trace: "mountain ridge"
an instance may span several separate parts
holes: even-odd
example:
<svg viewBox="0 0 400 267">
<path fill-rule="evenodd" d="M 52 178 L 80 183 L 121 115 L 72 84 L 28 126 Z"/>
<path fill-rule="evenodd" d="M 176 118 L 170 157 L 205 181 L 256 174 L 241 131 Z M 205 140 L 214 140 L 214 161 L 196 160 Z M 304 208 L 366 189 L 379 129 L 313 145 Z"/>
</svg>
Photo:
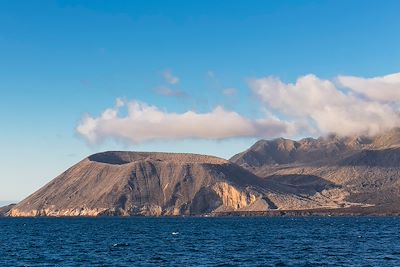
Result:
<svg viewBox="0 0 400 267">
<path fill-rule="evenodd" d="M 338 157 L 345 157 L 365 149 L 375 150 L 396 147 L 400 147 L 400 128 L 395 128 L 382 134 L 372 137 L 362 136 L 341 137 L 333 134 L 325 137 L 316 138 L 304 138 L 298 141 L 283 138 L 279 138 L 271 140 L 259 140 L 247 150 L 233 156 L 229 160 L 239 165 L 246 165 L 254 167 L 259 167 L 262 165 L 276 165 L 300 163 L 308 163 L 313 162 L 326 164 L 326 161 L 339 160 Z"/>
<path fill-rule="evenodd" d="M 298 150 L 291 154 L 284 163 L 276 163 L 282 153 L 278 150 L 283 146 L 266 146 L 265 143 L 280 144 L 280 139 L 258 142 L 247 150 L 232 157 L 231 161 L 249 170 L 258 176 L 268 180 L 273 177 L 282 175 L 295 177 L 299 175 L 315 176 L 333 183 L 341 187 L 342 194 L 346 195 L 345 199 L 352 203 L 361 203 L 372 206 L 390 206 L 392 211 L 400 202 L 400 129 L 396 128 L 377 136 L 371 137 L 341 137 L 333 136 L 325 138 L 312 139 L 313 146 L 303 146 L 303 140 L 307 144 L 311 139 L 302 139 L 297 144 Z M 313 160 L 316 155 L 319 160 Z M 297 142 L 290 139 L 289 142 Z M 288 149 L 282 152 L 287 153 Z M 263 155 L 268 154 L 269 158 Z"/>
</svg>

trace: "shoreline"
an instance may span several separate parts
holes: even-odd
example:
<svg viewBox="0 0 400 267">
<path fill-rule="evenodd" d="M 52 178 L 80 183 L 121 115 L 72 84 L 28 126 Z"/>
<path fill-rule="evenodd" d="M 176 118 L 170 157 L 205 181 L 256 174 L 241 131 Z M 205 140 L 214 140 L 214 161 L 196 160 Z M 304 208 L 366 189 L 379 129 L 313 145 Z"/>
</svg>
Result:
<svg viewBox="0 0 400 267">
<path fill-rule="evenodd" d="M 400 216 L 400 210 L 391 207 L 379 206 L 372 206 L 370 207 L 355 207 L 331 209 L 322 209 L 324 208 L 316 209 L 292 210 L 280 210 L 258 211 L 237 211 L 219 212 L 203 214 L 177 215 L 162 215 L 158 216 L 146 215 L 129 215 L 125 216 L 117 215 L 83 216 L 10 216 L 6 213 L 10 210 L 7 210 L 0 215 L 0 218 L 133 218 L 131 217 L 140 218 L 211 218 L 234 217 L 361 217 L 365 216 L 384 217 L 395 217 Z M 1 207 L 0 210 L 6 208 L 13 208 L 7 205 L 6 207 Z"/>
</svg>

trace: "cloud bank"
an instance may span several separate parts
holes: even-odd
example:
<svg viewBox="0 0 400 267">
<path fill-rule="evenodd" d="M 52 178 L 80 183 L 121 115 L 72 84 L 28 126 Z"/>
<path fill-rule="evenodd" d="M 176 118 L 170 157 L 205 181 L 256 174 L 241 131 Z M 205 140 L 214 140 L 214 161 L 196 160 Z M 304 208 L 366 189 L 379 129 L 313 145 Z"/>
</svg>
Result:
<svg viewBox="0 0 400 267">
<path fill-rule="evenodd" d="M 106 109 L 98 117 L 86 115 L 76 128 L 77 133 L 94 145 L 107 139 L 111 139 L 134 143 L 140 143 L 152 140 L 207 139 L 217 140 L 229 138 L 242 137 L 272 138 L 278 136 L 291 137 L 299 134 L 316 136 L 332 133 L 344 136 L 355 135 L 374 135 L 391 128 L 400 126 L 399 105 L 400 97 L 400 72 L 382 77 L 368 78 L 349 76 L 339 76 L 329 80 L 319 78 L 312 74 L 299 77 L 294 83 L 286 83 L 275 77 L 266 77 L 249 80 L 249 87 L 259 101 L 258 109 L 265 114 L 259 118 L 249 118 L 219 106 L 208 112 L 200 113 L 193 111 L 178 113 L 164 111 L 157 107 L 133 100 L 129 101 L 117 99 L 114 107 Z M 156 93 L 168 96 L 183 97 L 184 92 L 165 88 L 160 90 Z M 231 95 L 236 94 L 236 89 L 230 89 L 223 93 Z"/>
<path fill-rule="evenodd" d="M 400 88 L 399 84 L 394 83 L 392 77 L 398 77 L 397 73 L 396 76 L 392 75 L 378 78 L 367 79 L 363 78 L 346 76 L 341 76 L 337 78 L 338 84 L 332 81 L 320 79 L 314 75 L 308 75 L 298 78 L 295 83 L 284 83 L 279 78 L 270 77 L 255 79 L 250 82 L 250 86 L 255 95 L 259 98 L 265 107 L 276 112 L 280 112 L 293 119 L 301 120 L 299 119 L 307 120 L 314 131 L 321 134 L 334 133 L 345 136 L 357 134 L 372 135 L 400 125 L 399 115 L 396 107 L 387 103 L 390 99 L 395 101 L 394 96 L 398 94 Z M 346 86 L 348 91 L 342 89 L 340 86 Z M 359 94 L 366 96 L 362 98 Z"/>
<path fill-rule="evenodd" d="M 384 76 L 371 78 L 367 78 L 351 76 L 338 76 L 337 80 L 340 85 L 348 88 L 359 94 L 363 95 L 371 100 L 374 100 L 384 102 L 396 102 L 400 101 L 400 73 L 393 74 Z"/>
<path fill-rule="evenodd" d="M 115 107 L 107 109 L 98 117 L 85 116 L 77 127 L 77 133 L 86 139 L 89 143 L 93 144 L 101 142 L 108 138 L 135 143 L 139 143 L 151 140 L 160 139 L 172 140 L 177 139 L 195 138 L 206 139 L 222 139 L 236 137 L 271 136 L 276 136 L 284 134 L 290 134 L 294 129 L 292 125 L 274 118 L 267 118 L 252 120 L 244 117 L 233 111 L 228 111 L 221 107 L 217 107 L 210 112 L 206 113 L 197 113 L 193 111 L 189 111 L 184 113 L 170 113 L 162 111 L 158 107 L 135 101 L 121 103 L 121 99 L 117 99 L 117 103 Z M 121 115 L 121 108 L 126 108 L 126 115 Z"/>
</svg>

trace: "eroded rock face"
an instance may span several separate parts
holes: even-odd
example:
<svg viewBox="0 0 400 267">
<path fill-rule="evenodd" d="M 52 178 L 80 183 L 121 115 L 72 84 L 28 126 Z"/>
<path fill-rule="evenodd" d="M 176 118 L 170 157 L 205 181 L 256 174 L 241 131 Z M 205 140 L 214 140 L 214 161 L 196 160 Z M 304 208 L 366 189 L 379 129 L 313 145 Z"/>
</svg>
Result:
<svg viewBox="0 0 400 267">
<path fill-rule="evenodd" d="M 222 202 L 223 206 L 226 207 L 230 208 L 234 210 L 241 209 L 249 206 L 255 202 L 256 198 L 256 196 L 250 192 L 246 191 L 240 191 L 238 190 L 234 187 L 225 182 L 219 182 L 221 183 L 216 183 L 212 188 Z"/>
<path fill-rule="evenodd" d="M 199 214 L 210 213 L 214 211 L 231 211 L 240 210 L 246 207 L 250 207 L 256 200 L 257 198 L 256 194 L 247 189 L 239 190 L 235 187 L 225 182 L 216 182 L 213 186 L 209 187 L 205 187 L 200 190 L 195 196 L 192 202 L 190 210 L 190 214 Z"/>
</svg>

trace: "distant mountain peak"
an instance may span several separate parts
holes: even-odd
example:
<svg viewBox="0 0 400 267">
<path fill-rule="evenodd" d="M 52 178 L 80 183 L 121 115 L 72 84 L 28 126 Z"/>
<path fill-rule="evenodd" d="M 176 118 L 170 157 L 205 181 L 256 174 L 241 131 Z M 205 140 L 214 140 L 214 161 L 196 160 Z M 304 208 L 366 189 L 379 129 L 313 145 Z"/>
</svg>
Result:
<svg viewBox="0 0 400 267">
<path fill-rule="evenodd" d="M 258 141 L 247 150 L 232 157 L 231 161 L 245 167 L 259 167 L 265 165 L 287 164 L 300 163 L 316 163 L 321 162 L 325 164 L 328 162 L 333 162 L 352 153 L 365 149 L 382 149 L 400 145 L 400 128 L 395 128 L 374 137 L 362 136 L 354 136 L 344 137 L 332 134 L 317 139 L 311 138 L 305 138 L 298 141 L 281 138 L 270 140 L 262 140 Z"/>
</svg>

